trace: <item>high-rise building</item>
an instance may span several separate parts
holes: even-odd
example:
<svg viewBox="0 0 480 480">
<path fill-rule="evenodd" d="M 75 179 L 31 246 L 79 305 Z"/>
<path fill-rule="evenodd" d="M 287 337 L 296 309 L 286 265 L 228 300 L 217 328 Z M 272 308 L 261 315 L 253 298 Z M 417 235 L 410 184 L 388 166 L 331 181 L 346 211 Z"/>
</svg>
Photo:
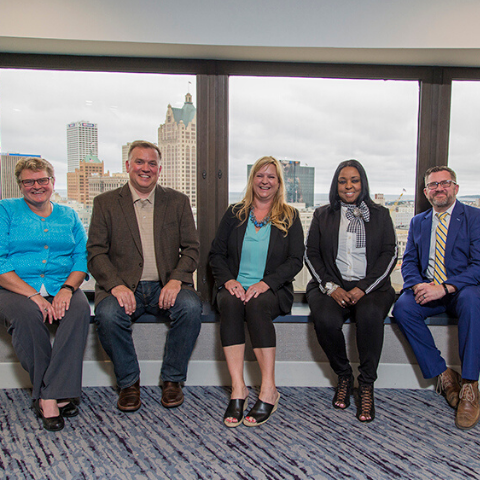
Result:
<svg viewBox="0 0 480 480">
<path fill-rule="evenodd" d="M 128 142 L 126 145 L 122 145 L 122 173 L 127 173 L 126 163 L 128 159 L 128 153 L 131 143 L 132 142 Z"/>
<path fill-rule="evenodd" d="M 84 204 L 85 205 L 90 205 L 89 184 L 89 178 L 91 175 L 96 173 L 100 175 L 104 175 L 104 163 L 97 158 L 99 157 L 92 155 L 87 155 L 80 163 L 78 168 L 76 168 L 74 172 L 67 172 L 67 194 L 68 198 Z"/>
<path fill-rule="evenodd" d="M 160 175 L 160 183 L 164 186 L 173 188 L 184 193 L 189 197 L 192 207 L 196 209 L 196 109 L 192 102 L 192 95 L 188 92 L 185 97 L 185 102 L 182 108 L 174 108 L 169 104 L 167 108 L 166 119 L 165 124 L 160 125 L 158 132 L 158 145 L 162 154 L 162 169 Z"/>
<path fill-rule="evenodd" d="M 0 199 L 11 198 L 20 198 L 22 195 L 16 180 L 15 173 L 15 167 L 18 161 L 23 158 L 28 158 L 32 157 L 37 158 L 41 158 L 41 155 L 34 155 L 15 153 L 0 153 Z"/>
<path fill-rule="evenodd" d="M 74 172 L 79 166 L 81 161 L 88 155 L 98 156 L 98 133 L 97 124 L 82 120 L 77 122 L 71 123 L 67 125 L 67 150 L 68 172 Z"/>
<path fill-rule="evenodd" d="M 307 208 L 314 206 L 314 195 L 315 167 L 301 166 L 299 161 L 281 160 L 279 161 L 283 168 L 287 203 L 305 204 L 304 206 Z M 247 165 L 247 176 L 248 176 L 253 165 Z"/>
</svg>

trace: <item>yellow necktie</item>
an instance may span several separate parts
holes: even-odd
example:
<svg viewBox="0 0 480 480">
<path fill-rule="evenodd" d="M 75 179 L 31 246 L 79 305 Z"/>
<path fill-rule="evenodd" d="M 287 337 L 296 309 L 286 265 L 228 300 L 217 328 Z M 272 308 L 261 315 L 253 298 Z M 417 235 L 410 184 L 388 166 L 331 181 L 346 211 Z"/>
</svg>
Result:
<svg viewBox="0 0 480 480">
<path fill-rule="evenodd" d="M 447 279 L 445 265 L 445 249 L 448 230 L 446 223 L 447 212 L 445 212 L 440 214 L 436 214 L 439 220 L 439 223 L 436 229 L 435 259 L 434 274 L 434 283 L 438 285 L 444 283 Z"/>
</svg>

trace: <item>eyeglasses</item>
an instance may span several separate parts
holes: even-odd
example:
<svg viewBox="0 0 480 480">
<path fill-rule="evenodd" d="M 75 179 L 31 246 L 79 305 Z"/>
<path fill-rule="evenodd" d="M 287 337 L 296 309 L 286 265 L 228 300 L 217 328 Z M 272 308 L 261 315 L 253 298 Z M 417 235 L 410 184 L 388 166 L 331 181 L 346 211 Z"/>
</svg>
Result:
<svg viewBox="0 0 480 480">
<path fill-rule="evenodd" d="M 437 182 L 431 182 L 427 184 L 426 183 L 426 188 L 430 190 L 434 190 L 438 188 L 438 186 L 444 187 L 445 188 L 449 188 L 453 183 L 453 185 L 457 185 L 457 183 L 452 180 L 443 180 L 445 181 Z"/>
<path fill-rule="evenodd" d="M 47 185 L 49 182 L 53 177 L 41 177 L 43 178 L 35 179 L 31 179 L 21 180 L 21 184 L 22 183 L 24 187 L 33 187 L 35 183 L 38 183 L 38 185 L 43 186 Z"/>
</svg>

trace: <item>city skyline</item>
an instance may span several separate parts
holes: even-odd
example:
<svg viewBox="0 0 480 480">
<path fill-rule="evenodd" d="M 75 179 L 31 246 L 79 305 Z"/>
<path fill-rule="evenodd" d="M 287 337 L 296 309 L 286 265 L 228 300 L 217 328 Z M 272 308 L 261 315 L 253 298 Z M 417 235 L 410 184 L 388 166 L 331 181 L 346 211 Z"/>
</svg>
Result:
<svg viewBox="0 0 480 480">
<path fill-rule="evenodd" d="M 159 125 L 164 122 L 168 103 L 177 108 L 183 105 L 187 91 L 195 81 L 195 76 L 90 72 L 44 71 L 0 69 L 0 153 L 38 154 L 52 163 L 55 169 L 57 187 L 62 190 L 67 188 L 67 141 L 65 131 L 66 125 L 76 121 L 85 120 L 98 125 L 98 156 L 105 166 L 105 171 L 122 172 L 122 146 L 137 139 L 141 139 L 157 143 Z"/>
<path fill-rule="evenodd" d="M 242 191 L 245 185 L 245 166 L 261 156 L 270 154 L 280 159 L 295 160 L 316 168 L 315 193 L 327 193 L 336 164 L 348 158 L 357 158 L 366 168 L 372 191 L 397 196 L 406 188 L 408 196 L 414 195 L 418 98 L 418 82 L 281 78 L 230 77 L 229 187 L 231 191 Z M 144 139 L 156 143 L 158 125 L 165 122 L 166 105 L 181 109 L 187 90 L 195 97 L 195 76 L 173 75 L 19 70 L 0 70 L 0 149 L 1 153 L 40 154 L 55 166 L 58 189 L 66 189 L 67 155 L 65 125 L 82 118 L 98 125 L 99 147 L 98 156 L 110 172 L 121 172 L 122 146 L 136 139 Z M 460 187 L 459 196 L 479 194 L 475 179 L 479 163 L 480 146 L 477 133 L 480 128 L 480 88 L 468 82 L 454 82 L 453 93 L 450 165 L 456 170 Z M 389 113 L 390 127 L 379 113 L 386 104 Z M 400 93 L 390 96 L 384 93 L 391 85 Z M 407 89 L 409 101 L 399 94 Z M 282 125 L 285 116 L 288 121 Z"/>
</svg>

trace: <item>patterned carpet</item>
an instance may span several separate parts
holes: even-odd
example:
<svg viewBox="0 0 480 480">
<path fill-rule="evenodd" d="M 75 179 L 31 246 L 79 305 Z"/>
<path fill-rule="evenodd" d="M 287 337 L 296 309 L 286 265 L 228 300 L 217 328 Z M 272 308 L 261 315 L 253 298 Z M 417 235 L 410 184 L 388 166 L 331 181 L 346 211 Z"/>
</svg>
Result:
<svg viewBox="0 0 480 480">
<path fill-rule="evenodd" d="M 221 421 L 228 398 L 228 390 L 220 387 L 185 387 L 186 401 L 179 409 L 167 410 L 160 405 L 160 389 L 156 387 L 142 387 L 143 406 L 137 413 L 125 414 L 114 408 L 118 394 L 111 388 L 84 388 L 80 416 L 66 420 L 66 427 L 61 433 L 44 432 L 30 408 L 30 392 L 26 390 L 0 390 L 0 424 L 1 431 L 0 470 L 3 479 L 76 479 L 107 479 L 124 480 L 159 479 L 233 479 L 463 479 L 478 479 L 480 475 L 480 425 L 466 433 L 454 427 L 454 413 L 442 398 L 432 391 L 380 389 L 376 391 L 377 419 L 369 424 L 361 424 L 355 417 L 354 404 L 347 411 L 337 411 L 331 406 L 332 388 L 279 388 L 282 395 L 279 409 L 267 424 L 257 428 L 239 427 L 235 429 L 226 429 Z M 257 392 L 252 390 L 250 406 Z"/>
</svg>

